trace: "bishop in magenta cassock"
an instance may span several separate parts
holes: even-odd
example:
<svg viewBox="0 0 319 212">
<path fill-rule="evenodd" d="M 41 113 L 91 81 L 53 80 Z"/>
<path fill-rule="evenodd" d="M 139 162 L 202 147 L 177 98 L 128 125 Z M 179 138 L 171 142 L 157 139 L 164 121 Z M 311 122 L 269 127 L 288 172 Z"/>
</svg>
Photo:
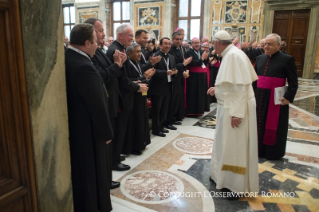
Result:
<svg viewBox="0 0 319 212">
<path fill-rule="evenodd" d="M 257 85 L 255 89 L 255 93 L 257 105 L 258 131 L 258 147 L 259 157 L 265 157 L 272 160 L 279 159 L 285 155 L 286 144 L 288 128 L 289 108 L 289 103 L 293 102 L 298 86 L 297 70 L 293 57 L 287 54 L 281 53 L 279 50 L 281 39 L 279 35 L 275 34 L 271 34 L 266 37 L 264 51 L 265 49 L 265 54 L 258 57 L 257 56 L 255 68 L 258 78 Z M 287 80 L 288 84 L 288 90 L 281 99 L 282 105 L 274 105 L 274 87 L 281 87 L 285 85 Z"/>
</svg>

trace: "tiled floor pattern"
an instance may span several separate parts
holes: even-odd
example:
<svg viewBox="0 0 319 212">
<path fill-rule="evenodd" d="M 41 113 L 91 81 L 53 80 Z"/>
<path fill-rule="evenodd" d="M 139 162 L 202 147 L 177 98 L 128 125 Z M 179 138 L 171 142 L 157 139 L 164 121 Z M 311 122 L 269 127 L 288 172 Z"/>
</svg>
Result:
<svg viewBox="0 0 319 212">
<path fill-rule="evenodd" d="M 177 131 L 171 131 L 166 138 L 152 137 L 152 142 L 141 156 L 129 156 L 124 163 L 128 164 L 133 168 L 129 171 L 123 172 L 113 172 L 113 179 L 121 182 L 121 188 L 110 191 L 114 211 L 203 211 L 216 212 L 247 211 L 274 211 L 319 212 L 319 118 L 316 114 L 319 96 L 319 81 L 300 80 L 298 92 L 294 103 L 290 105 L 290 114 L 286 153 L 285 157 L 281 160 L 275 161 L 266 161 L 260 157 L 259 161 L 260 192 L 257 198 L 242 198 L 234 202 L 223 198 L 210 197 L 211 191 L 217 191 L 215 186 L 209 178 L 210 174 L 210 154 L 216 122 L 216 104 L 211 104 L 211 112 L 207 113 L 202 117 L 194 118 L 187 118 L 183 120 L 183 125 L 179 126 Z M 165 197 L 164 193 L 168 194 L 174 191 L 182 191 L 186 194 L 195 194 L 199 192 L 201 196 L 178 196 L 170 195 Z M 290 194 L 294 197 L 271 197 L 270 194 L 284 195 Z"/>
<path fill-rule="evenodd" d="M 232 202 L 224 198 L 214 197 L 209 196 L 219 192 L 210 178 L 210 154 L 205 154 L 189 155 L 185 154 L 193 145 L 195 150 L 199 150 L 198 146 L 209 146 L 211 140 L 187 135 L 179 135 L 154 154 L 133 169 L 120 179 L 122 185 L 120 189 L 112 190 L 112 195 L 119 198 L 155 211 L 213 211 L 212 206 L 204 208 L 203 201 L 208 199 L 212 200 L 216 211 L 223 211 L 227 212 L 240 211 L 316 211 L 319 206 L 319 169 L 314 167 L 291 163 L 286 159 L 275 161 L 267 161 L 264 159 L 259 159 L 260 192 L 258 196 L 254 198 L 241 198 Z M 190 142 L 184 142 L 182 152 L 173 146 L 180 141 L 190 141 L 192 138 L 197 141 L 196 145 Z M 185 197 L 176 196 L 176 192 L 182 192 L 194 195 Z M 199 186 L 194 185 L 194 181 L 199 181 L 206 189 L 199 190 Z M 188 179 L 179 176 L 185 173 L 194 178 Z M 277 197 L 271 197 L 275 194 L 282 195 Z M 207 148 L 200 148 L 204 153 Z M 199 193 L 202 196 L 194 196 Z"/>
</svg>

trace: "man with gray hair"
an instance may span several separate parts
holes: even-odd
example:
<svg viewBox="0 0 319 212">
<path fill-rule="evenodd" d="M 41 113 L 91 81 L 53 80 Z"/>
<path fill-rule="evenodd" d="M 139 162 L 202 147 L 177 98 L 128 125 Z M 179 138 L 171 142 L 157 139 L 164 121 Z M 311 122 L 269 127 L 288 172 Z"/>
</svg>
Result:
<svg viewBox="0 0 319 212">
<path fill-rule="evenodd" d="M 279 50 L 281 42 L 281 37 L 277 34 L 271 34 L 266 37 L 264 51 L 265 49 L 265 54 L 257 57 L 255 67 L 256 72 L 259 77 L 255 91 L 257 104 L 258 124 L 258 147 L 259 157 L 264 157 L 271 160 L 279 159 L 285 155 L 286 144 L 288 128 L 289 110 L 289 103 L 292 103 L 296 94 L 298 86 L 297 70 L 293 57 L 287 54 L 281 53 Z M 288 89 L 280 99 L 281 104 L 275 105 L 274 100 L 274 89 L 277 87 L 281 87 L 285 85 L 287 80 L 288 84 Z"/>
<path fill-rule="evenodd" d="M 239 192 L 259 192 L 258 167 L 257 142 L 256 105 L 252 83 L 258 79 L 254 69 L 245 53 L 233 45 L 231 37 L 228 32 L 221 30 L 216 33 L 213 40 L 215 50 L 223 59 L 216 80 L 215 87 L 212 87 L 206 92 L 211 95 L 215 94 L 218 102 L 217 111 L 217 122 L 213 147 L 211 166 L 211 178 L 216 184 L 216 188 L 226 192 L 234 192 L 238 194 L 228 198 L 237 200 Z"/>
<path fill-rule="evenodd" d="M 120 107 L 118 111 L 117 116 L 114 121 L 115 121 L 113 145 L 112 160 L 113 165 L 113 170 L 122 171 L 129 170 L 131 166 L 121 163 L 120 155 L 122 150 L 125 138 L 130 112 L 132 111 L 134 98 L 132 93 L 137 91 L 142 93 L 147 92 L 148 88 L 146 84 L 134 82 L 129 78 L 128 79 L 130 62 L 127 59 L 123 64 L 122 69 L 122 75 L 118 78 L 120 95 L 122 97 L 123 103 Z M 127 24 L 121 24 L 116 30 L 116 39 L 109 47 L 107 52 L 107 56 L 113 61 L 113 56 L 117 50 L 121 52 L 125 53 L 126 47 L 130 46 L 134 38 L 132 25 Z"/>
<path fill-rule="evenodd" d="M 129 115 L 128 123 L 125 141 L 123 147 L 122 154 L 128 154 L 141 155 L 143 150 L 145 149 L 146 145 L 150 144 L 150 131 L 148 121 L 147 101 L 147 97 L 146 93 L 133 92 L 133 97 L 134 99 L 133 103 L 133 107 Z M 147 67 L 141 65 L 140 61 L 142 58 L 142 54 L 141 45 L 132 42 L 132 45 L 126 48 L 130 65 L 126 70 L 128 77 L 133 81 L 137 81 L 146 82 L 153 76 L 155 72 L 154 68 L 146 69 Z"/>
</svg>

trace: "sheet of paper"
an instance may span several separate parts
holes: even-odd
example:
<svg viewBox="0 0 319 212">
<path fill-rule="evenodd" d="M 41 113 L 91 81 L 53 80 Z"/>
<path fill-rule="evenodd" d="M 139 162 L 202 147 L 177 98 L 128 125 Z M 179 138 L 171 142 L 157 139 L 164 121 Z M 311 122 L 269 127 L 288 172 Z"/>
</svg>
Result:
<svg viewBox="0 0 319 212">
<path fill-rule="evenodd" d="M 171 79 L 171 75 L 167 75 L 168 81 L 169 82 L 173 81 Z"/>
<path fill-rule="evenodd" d="M 275 92 L 274 99 L 275 105 L 280 105 L 282 102 L 278 99 L 282 98 L 287 91 L 288 90 L 288 86 L 282 86 L 284 87 L 279 87 L 275 88 Z"/>
</svg>

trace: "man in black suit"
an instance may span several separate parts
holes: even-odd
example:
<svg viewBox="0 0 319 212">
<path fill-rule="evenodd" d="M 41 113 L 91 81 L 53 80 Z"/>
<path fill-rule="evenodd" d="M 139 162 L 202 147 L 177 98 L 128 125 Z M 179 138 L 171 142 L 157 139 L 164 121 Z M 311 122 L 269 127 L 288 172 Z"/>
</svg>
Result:
<svg viewBox="0 0 319 212">
<path fill-rule="evenodd" d="M 122 67 L 122 61 L 127 57 L 118 51 L 113 55 L 114 63 L 106 55 L 103 51 L 103 47 L 104 43 L 105 35 L 102 21 L 96 18 L 89 18 L 84 22 L 94 25 L 97 38 L 98 47 L 92 59 L 94 65 L 101 75 L 107 90 L 108 102 L 108 110 L 112 126 L 114 129 L 114 119 L 117 115 L 118 104 L 119 100 L 118 87 L 118 81 L 117 79 L 122 73 L 120 68 Z M 111 180 L 111 189 L 119 187 L 120 183 Z M 108 155 L 112 161 L 112 150 Z M 112 142 L 111 146 L 116 145 Z"/>
<path fill-rule="evenodd" d="M 108 100 L 106 96 L 107 94 L 103 81 L 99 73 L 93 65 L 90 59 L 95 53 L 97 47 L 96 42 L 96 36 L 94 28 L 91 24 L 78 24 L 73 27 L 70 37 L 71 46 L 65 51 L 65 62 L 68 110 L 70 151 L 71 161 L 72 186 L 73 192 L 74 211 L 77 212 L 106 212 L 112 210 L 110 195 L 110 177 L 111 161 L 107 156 L 110 151 L 110 142 L 113 137 L 113 133 L 110 122 L 107 107 Z"/>
<path fill-rule="evenodd" d="M 161 61 L 155 65 L 156 72 L 153 76 L 150 81 L 150 87 L 149 92 L 151 96 L 152 106 L 152 134 L 163 137 L 167 136 L 163 133 L 168 133 L 168 130 L 164 129 L 164 123 L 166 119 L 167 115 L 169 101 L 172 91 L 172 76 L 177 74 L 176 66 L 174 57 L 168 53 L 171 47 L 170 39 L 164 36 L 160 41 L 160 51 L 156 52 L 154 56 L 162 56 Z M 171 129 L 176 129 L 173 125 L 165 126 L 165 127 L 169 127 Z"/>
<path fill-rule="evenodd" d="M 122 75 L 118 78 L 119 84 L 118 88 L 123 101 L 123 105 L 118 112 L 115 122 L 113 145 L 113 154 L 112 156 L 113 170 L 117 170 L 120 171 L 125 170 L 129 170 L 130 166 L 120 163 L 120 156 L 123 146 L 127 129 L 128 122 L 129 116 L 134 104 L 133 92 L 145 92 L 149 89 L 146 84 L 137 83 L 128 78 L 126 69 L 130 66 L 130 62 L 127 60 L 125 60 L 121 69 Z M 112 56 L 118 51 L 125 53 L 125 47 L 130 46 L 134 36 L 132 27 L 127 24 L 121 24 L 116 30 L 117 35 L 116 39 L 109 47 L 107 52 L 107 56 L 113 60 Z"/>
<path fill-rule="evenodd" d="M 169 107 L 166 123 L 170 124 L 181 125 L 181 122 L 180 122 L 176 120 L 181 120 L 185 115 L 184 92 L 184 78 L 188 78 L 190 72 L 186 71 L 185 72 L 185 67 L 192 61 L 192 57 L 185 59 L 184 51 L 182 49 L 183 47 L 181 46 L 182 40 L 183 35 L 179 32 L 174 32 L 172 36 L 172 41 L 171 48 L 169 52 L 171 54 L 174 56 L 176 64 L 177 74 L 173 76 L 173 86 L 172 97 L 170 98 Z"/>
<path fill-rule="evenodd" d="M 153 67 L 153 66 L 161 60 L 161 56 L 153 56 L 155 55 L 149 56 L 145 51 L 146 47 L 147 49 L 148 39 L 148 35 L 146 30 L 140 29 L 135 32 L 135 42 L 141 46 L 141 49 L 142 53 L 140 63 L 141 63 L 144 70 L 146 70 Z"/>
</svg>

